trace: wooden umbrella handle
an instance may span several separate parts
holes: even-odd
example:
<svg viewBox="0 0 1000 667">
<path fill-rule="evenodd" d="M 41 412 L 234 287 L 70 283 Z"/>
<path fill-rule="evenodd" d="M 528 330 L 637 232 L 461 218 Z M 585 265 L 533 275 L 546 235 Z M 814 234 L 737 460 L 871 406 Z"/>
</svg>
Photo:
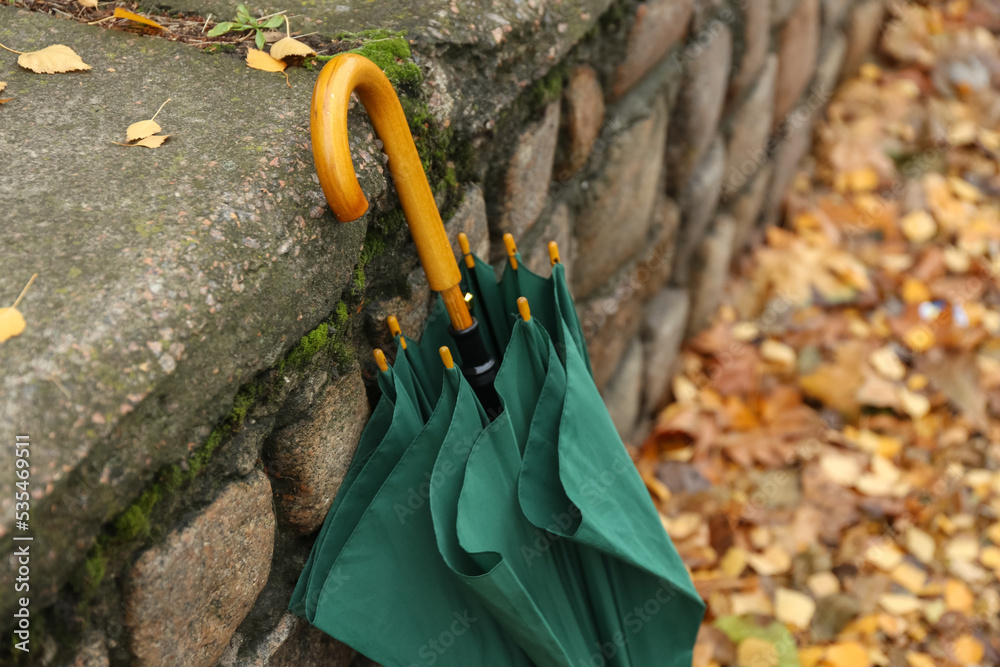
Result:
<svg viewBox="0 0 1000 667">
<path fill-rule="evenodd" d="M 311 134 L 314 158 L 320 183 L 326 198 L 337 218 L 342 222 L 354 221 L 367 211 L 368 203 L 359 184 L 352 161 L 347 131 L 348 107 L 351 93 L 355 92 L 364 106 L 389 158 L 388 165 L 412 236 L 431 288 L 442 294 L 454 327 L 458 331 L 468 329 L 473 323 L 459 286 L 461 275 L 415 146 L 405 114 L 391 83 L 379 67 L 365 57 L 355 54 L 341 54 L 330 60 L 323 69 L 314 88 L 311 106 Z"/>
</svg>

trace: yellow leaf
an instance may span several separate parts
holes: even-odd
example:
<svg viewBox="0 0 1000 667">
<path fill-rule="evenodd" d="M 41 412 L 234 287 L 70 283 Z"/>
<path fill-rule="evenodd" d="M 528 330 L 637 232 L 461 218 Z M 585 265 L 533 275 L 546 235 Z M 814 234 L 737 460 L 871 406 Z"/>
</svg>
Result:
<svg viewBox="0 0 1000 667">
<path fill-rule="evenodd" d="M 946 583 L 945 588 L 945 602 L 947 610 L 964 613 L 971 613 L 973 610 L 975 599 L 969 587 L 963 582 L 951 577 Z"/>
<path fill-rule="evenodd" d="M 737 546 L 731 546 L 720 562 L 720 567 L 727 576 L 736 577 L 740 575 L 746 567 L 747 561 L 747 551 L 741 547 Z"/>
<path fill-rule="evenodd" d="M 953 645 L 953 649 L 955 656 L 962 664 L 969 665 L 978 664 L 982 662 L 984 655 L 984 648 L 981 642 L 968 633 L 957 638 Z"/>
<path fill-rule="evenodd" d="M 799 649 L 798 654 L 799 661 L 802 667 L 816 667 L 820 662 L 826 650 L 825 647 L 819 646 L 813 646 Z"/>
<path fill-rule="evenodd" d="M 922 569 L 908 562 L 902 562 L 891 574 L 891 579 L 912 593 L 919 594 L 923 589 L 926 583 L 927 575 Z"/>
<path fill-rule="evenodd" d="M 761 554 L 749 553 L 747 559 L 750 566 L 762 576 L 770 576 L 787 572 L 791 566 L 791 557 L 786 551 L 777 545 L 772 545 Z"/>
<path fill-rule="evenodd" d="M 868 653 L 864 646 L 857 642 L 845 642 L 834 644 L 827 648 L 824 662 L 832 667 L 867 667 L 870 663 Z"/>
<path fill-rule="evenodd" d="M 283 72 L 287 66 L 283 61 L 279 60 L 264 52 L 251 48 L 248 49 L 246 62 L 249 67 L 260 70 L 270 72 Z"/>
<path fill-rule="evenodd" d="M 914 210 L 906 215 L 901 221 L 901 225 L 904 236 L 913 243 L 922 243 L 930 240 L 937 234 L 937 226 L 933 218 L 927 211 L 921 210 Z"/>
<path fill-rule="evenodd" d="M 90 70 L 91 66 L 87 65 L 72 49 L 64 45 L 56 44 L 44 48 L 38 51 L 21 54 L 17 61 L 19 65 L 34 72 L 50 74 L 81 70 Z"/>
<path fill-rule="evenodd" d="M 780 657 L 775 644 L 762 638 L 750 637 L 741 642 L 737 650 L 737 666 L 742 667 L 777 667 L 780 662 Z"/>
<path fill-rule="evenodd" d="M 131 144 L 125 144 L 117 142 L 110 142 L 116 145 L 131 147 L 140 146 L 150 148 L 156 148 L 162 145 L 171 135 L 153 135 L 155 136 L 150 136 Z"/>
<path fill-rule="evenodd" d="M 12 305 L 8 308 L 0 308 L 0 343 L 19 335 L 24 331 L 26 324 L 24 317 L 16 308 L 37 276 L 37 274 L 33 274 Z"/>
<path fill-rule="evenodd" d="M 120 7 L 116 7 L 113 17 L 118 18 L 123 18 L 138 23 L 170 32 L 168 29 L 155 21 L 124 9 Z"/>
<path fill-rule="evenodd" d="M 907 661 L 910 667 L 937 667 L 937 663 L 929 656 L 923 653 L 912 651 L 908 651 L 906 655 Z"/>
<path fill-rule="evenodd" d="M 7 84 L 6 82 L 0 81 L 0 92 L 2 92 L 5 88 Z"/>
<path fill-rule="evenodd" d="M 145 120 L 134 123 L 127 128 L 126 138 L 130 142 L 148 137 L 161 131 L 161 126 L 153 120 Z"/>
<path fill-rule="evenodd" d="M 97 0 L 77 0 L 80 5 L 86 8 L 97 8 L 98 4 Z"/>
<path fill-rule="evenodd" d="M 0 344 L 10 338 L 20 335 L 25 329 L 26 323 L 22 315 L 16 308 L 11 307 L 9 308 L 0 308 Z"/>
<path fill-rule="evenodd" d="M 816 609 L 816 603 L 807 595 L 791 589 L 778 588 L 775 594 L 775 615 L 781 621 L 799 629 L 805 629 L 809 627 Z"/>
<path fill-rule="evenodd" d="M 293 56 L 303 57 L 317 54 L 312 48 L 301 42 L 291 37 L 285 37 L 272 45 L 270 52 L 270 56 L 275 59 L 282 60 L 288 57 Z"/>
</svg>

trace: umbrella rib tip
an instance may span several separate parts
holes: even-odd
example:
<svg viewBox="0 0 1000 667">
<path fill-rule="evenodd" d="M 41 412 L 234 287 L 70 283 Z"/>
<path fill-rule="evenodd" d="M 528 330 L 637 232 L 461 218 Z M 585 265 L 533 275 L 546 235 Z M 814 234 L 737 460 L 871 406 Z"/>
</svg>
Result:
<svg viewBox="0 0 1000 667">
<path fill-rule="evenodd" d="M 450 349 L 446 346 L 441 346 L 439 349 L 439 353 L 443 363 L 447 369 L 452 369 L 454 366 L 454 362 L 452 354 Z"/>
<path fill-rule="evenodd" d="M 380 371 L 384 372 L 388 371 L 388 364 L 385 356 L 382 350 L 378 349 L 373 350 L 373 355 L 378 366 Z"/>
<path fill-rule="evenodd" d="M 531 320 L 530 308 L 528 301 L 526 297 L 520 296 L 517 301 L 518 308 L 523 321 L 527 322 Z"/>
</svg>

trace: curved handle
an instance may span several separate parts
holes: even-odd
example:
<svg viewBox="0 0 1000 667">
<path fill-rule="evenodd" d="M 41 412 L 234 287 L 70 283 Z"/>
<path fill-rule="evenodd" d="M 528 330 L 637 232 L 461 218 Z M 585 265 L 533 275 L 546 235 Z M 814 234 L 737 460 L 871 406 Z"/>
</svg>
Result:
<svg viewBox="0 0 1000 667">
<path fill-rule="evenodd" d="M 343 222 L 357 219 L 367 211 L 368 203 L 362 191 L 353 166 L 347 132 L 348 103 L 352 92 L 356 92 L 367 112 L 389 158 L 388 165 L 414 241 L 431 288 L 443 294 L 456 329 L 460 331 L 470 327 L 472 321 L 460 292 L 461 275 L 410 132 L 406 118 L 392 85 L 380 68 L 368 59 L 356 54 L 341 54 L 330 60 L 321 72 L 314 89 L 311 106 L 311 134 L 315 164 L 323 191 L 336 217 Z M 466 313 L 451 313 L 458 301 Z"/>
</svg>

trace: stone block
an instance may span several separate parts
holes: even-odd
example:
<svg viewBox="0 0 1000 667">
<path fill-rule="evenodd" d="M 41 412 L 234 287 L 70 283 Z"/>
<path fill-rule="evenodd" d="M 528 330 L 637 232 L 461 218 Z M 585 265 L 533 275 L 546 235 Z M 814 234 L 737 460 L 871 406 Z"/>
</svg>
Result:
<svg viewBox="0 0 1000 667">
<path fill-rule="evenodd" d="M 659 148 L 665 140 L 667 131 L 667 115 L 665 99 L 655 104 L 646 118 L 634 124 L 613 139 L 604 157 L 603 173 L 591 182 L 585 202 L 575 224 L 575 232 L 578 243 L 577 269 L 574 273 L 575 294 L 579 297 L 587 296 L 619 270 L 625 261 L 641 249 L 649 230 L 652 211 L 660 185 L 663 153 Z"/>
<path fill-rule="evenodd" d="M 690 315 L 687 325 L 686 336 L 690 338 L 709 326 L 719 306 L 729 273 L 729 267 L 732 256 L 735 228 L 735 224 L 730 216 L 723 214 L 716 219 L 712 232 L 706 237 L 699 250 L 698 268 L 692 280 Z"/>
<path fill-rule="evenodd" d="M 729 197 L 739 190 L 756 171 L 766 162 L 767 156 L 766 148 L 773 125 L 774 95 L 777 67 L 777 57 L 770 56 L 755 83 L 740 107 L 732 116 L 730 137 L 727 148 L 727 159 L 722 186 L 722 197 Z M 748 164 L 752 170 L 747 173 Z"/>
<path fill-rule="evenodd" d="M 608 296 L 594 298 L 587 301 L 578 301 L 577 309 L 589 351 L 596 385 L 600 390 L 611 379 L 634 336 L 638 333 L 641 322 L 642 304 L 636 293 L 635 286 L 630 275 L 621 280 Z"/>
<path fill-rule="evenodd" d="M 637 338 L 630 343 L 617 371 L 601 392 L 611 418 L 622 440 L 627 443 L 631 441 L 640 413 L 643 384 L 643 346 Z"/>
<path fill-rule="evenodd" d="M 640 4 L 636 10 L 634 21 L 627 38 L 626 57 L 617 70 L 613 88 L 615 99 L 620 98 L 633 87 L 664 58 L 671 48 L 686 34 L 694 6 L 694 0 L 650 0 Z"/>
<path fill-rule="evenodd" d="M 685 50 L 684 75 L 677 101 L 671 116 L 672 120 L 666 150 L 667 187 L 669 193 L 676 194 L 684 190 L 697 166 L 707 151 L 718 128 L 725 100 L 731 66 L 732 38 L 728 27 L 719 21 L 713 21 L 707 32 L 712 33 L 698 39 L 697 48 L 690 47 Z"/>
<path fill-rule="evenodd" d="M 819 0 L 802 0 L 789 17 L 781 32 L 778 47 L 779 64 L 775 98 L 775 114 L 776 122 L 780 122 L 793 109 L 813 75 L 816 66 L 819 47 Z"/>
<path fill-rule="evenodd" d="M 772 162 L 766 162 L 762 168 L 753 176 L 748 186 L 727 202 L 727 211 L 733 219 L 736 227 L 734 238 L 734 253 L 738 253 L 745 249 L 748 244 L 752 239 L 766 199 L 773 171 L 773 166 Z"/>
<path fill-rule="evenodd" d="M 885 0 L 864 0 L 854 5 L 848 22 L 847 33 L 848 44 L 843 71 L 845 77 L 853 75 L 858 69 L 873 49 L 879 36 L 885 14 Z"/>
<path fill-rule="evenodd" d="M 551 265 L 547 244 L 551 241 L 555 241 L 559 248 L 560 260 L 564 267 L 568 283 L 572 285 L 573 267 L 574 263 L 576 242 L 571 233 L 571 214 L 566 203 L 560 202 L 556 206 L 544 228 L 541 232 L 537 241 L 524 258 L 525 264 L 535 273 L 545 276 L 550 275 Z"/>
<path fill-rule="evenodd" d="M 669 280 L 672 272 L 676 254 L 677 237 L 680 224 L 680 209 L 676 202 L 660 192 L 653 214 L 647 249 L 641 256 L 633 272 L 633 279 L 639 299 L 645 302 L 658 293 Z"/>
<path fill-rule="evenodd" d="M 264 454 L 275 494 L 278 519 L 284 524 L 289 524 L 304 534 L 312 533 L 321 526 L 351 462 L 362 432 L 370 414 L 370 410 L 359 368 L 356 363 L 350 372 L 327 385 L 305 419 L 278 430 L 271 437 Z"/>
<path fill-rule="evenodd" d="M 785 195 L 793 180 L 799 164 L 811 146 L 813 114 L 809 113 L 799 122 L 790 125 L 786 135 L 775 153 L 773 175 L 766 201 L 761 223 L 766 226 L 779 224 Z"/>
<path fill-rule="evenodd" d="M 588 162 L 594 143 L 604 123 L 605 109 L 603 90 L 594 69 L 585 65 L 575 67 L 570 73 L 567 84 L 563 92 L 564 109 L 563 120 L 568 140 L 568 150 L 559 168 L 559 178 L 564 181 Z"/>
<path fill-rule="evenodd" d="M 518 137 L 514 153 L 509 161 L 503 181 L 504 191 L 501 196 L 495 232 L 499 234 L 510 233 L 519 239 L 531 229 L 548 202 L 548 188 L 551 180 L 558 136 L 561 103 L 557 100 L 546 107 L 543 118 L 532 124 Z"/>
<path fill-rule="evenodd" d="M 779 25 L 788 20 L 792 13 L 803 0 L 770 0 L 770 6 L 771 22 L 772 26 Z M 762 2 L 767 2 L 767 0 L 759 0 Z"/>
<path fill-rule="evenodd" d="M 108 653 L 104 634 L 100 632 L 92 632 L 86 637 L 81 646 L 73 658 L 71 662 L 67 663 L 65 667 L 110 667 L 110 659 Z"/>
<path fill-rule="evenodd" d="M 743 2 L 742 33 L 742 55 L 730 83 L 729 99 L 739 99 L 756 78 L 770 51 L 771 2 L 763 1 Z"/>
<path fill-rule="evenodd" d="M 678 237 L 676 255 L 671 281 L 674 285 L 683 286 L 687 285 L 694 255 L 700 244 L 717 208 L 726 160 L 726 153 L 722 137 L 717 137 L 701 162 L 680 198 L 681 222 Z"/>
<path fill-rule="evenodd" d="M 200 512 L 186 527 L 171 532 L 162 542 L 143 553 L 132 568 L 126 584 L 125 621 L 136 666 L 176 667 L 212 667 L 221 658 L 237 628 L 250 610 L 268 578 L 274 545 L 275 518 L 273 513 L 271 488 L 263 472 L 257 471 L 246 479 L 230 483 L 213 503 Z"/>
<path fill-rule="evenodd" d="M 490 240 L 486 206 L 482 189 L 477 185 L 473 184 L 466 187 L 463 200 L 454 213 L 445 223 L 449 243 L 455 253 L 456 261 L 462 262 L 461 253 L 458 242 L 458 233 L 465 233 L 469 240 L 472 251 L 483 259 L 488 260 L 490 252 Z"/>
<path fill-rule="evenodd" d="M 667 398 L 675 365 L 686 330 L 689 310 L 689 293 L 683 289 L 668 289 L 657 295 L 647 306 L 641 330 L 644 352 L 644 383 L 643 414 L 650 415 L 662 408 Z"/>
</svg>

